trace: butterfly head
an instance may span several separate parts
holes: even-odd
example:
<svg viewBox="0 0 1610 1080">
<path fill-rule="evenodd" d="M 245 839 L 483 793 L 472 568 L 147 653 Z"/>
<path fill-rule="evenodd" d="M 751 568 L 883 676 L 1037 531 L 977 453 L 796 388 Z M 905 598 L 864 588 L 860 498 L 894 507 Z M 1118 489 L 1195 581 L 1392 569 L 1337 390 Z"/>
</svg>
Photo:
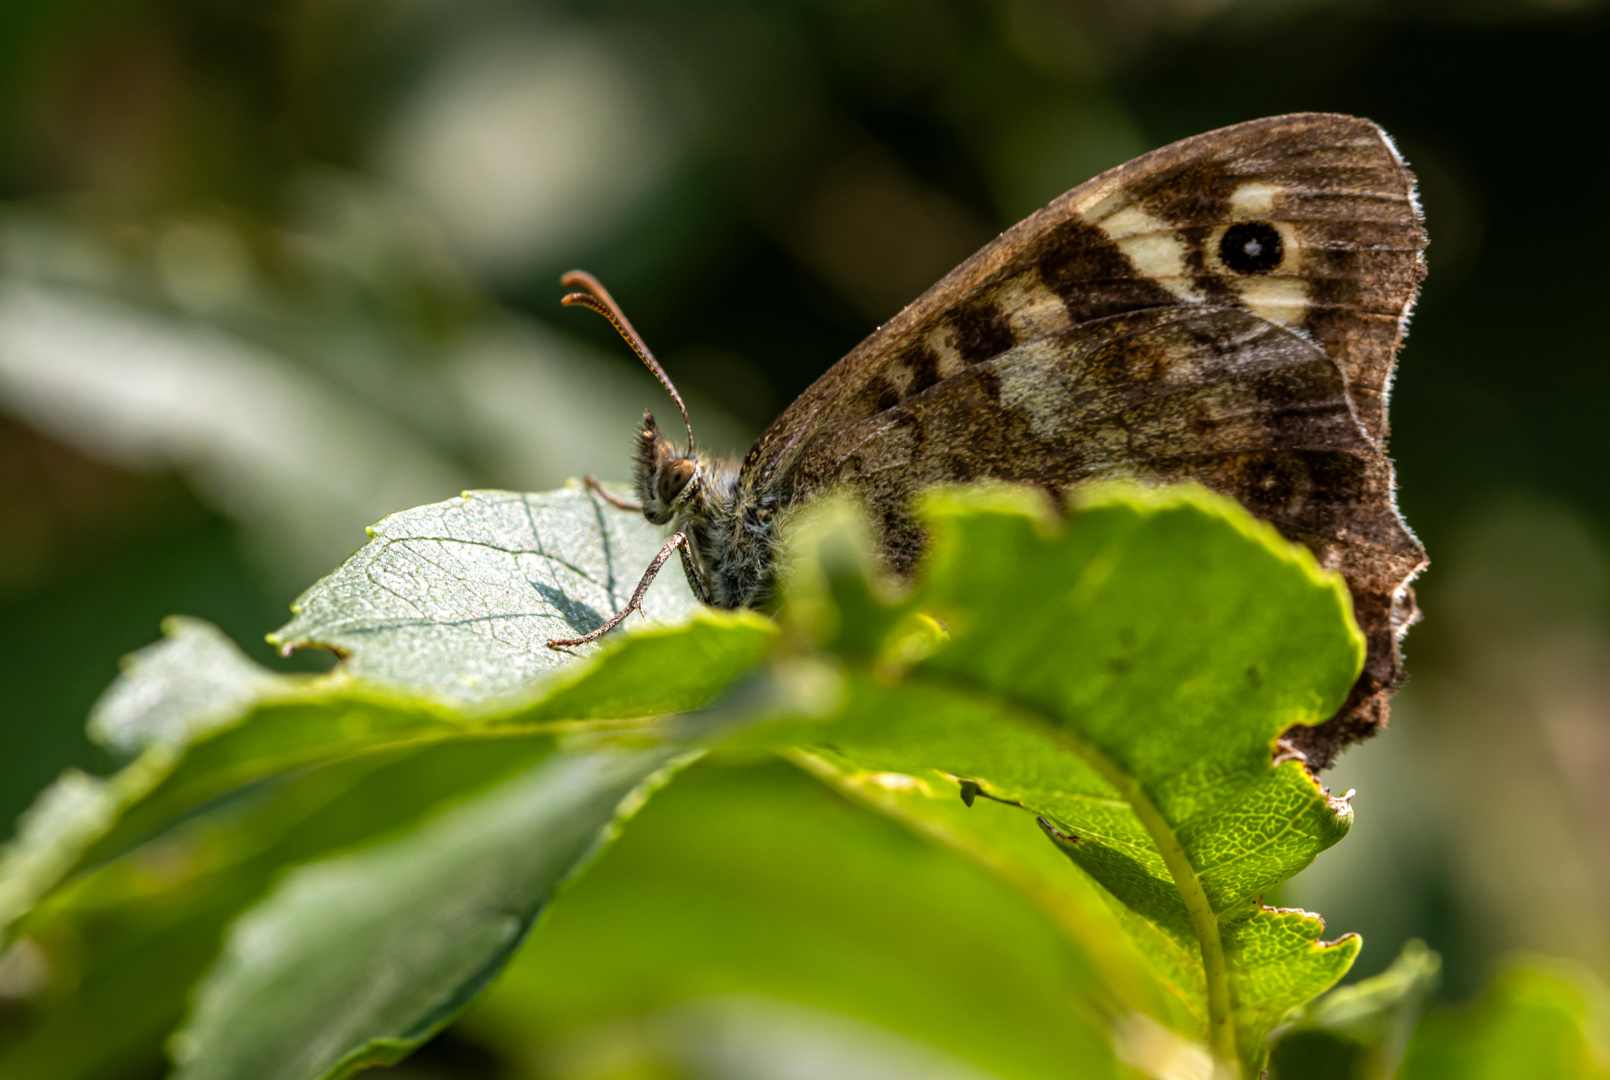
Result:
<svg viewBox="0 0 1610 1080">
<path fill-rule="evenodd" d="M 701 456 L 691 449 L 681 451 L 662 435 L 652 414 L 645 411 L 642 425 L 637 434 L 635 473 L 636 493 L 646 518 L 656 524 L 664 524 L 681 514 L 689 514 L 703 502 L 702 494 L 709 481 L 710 471 Z"/>
</svg>

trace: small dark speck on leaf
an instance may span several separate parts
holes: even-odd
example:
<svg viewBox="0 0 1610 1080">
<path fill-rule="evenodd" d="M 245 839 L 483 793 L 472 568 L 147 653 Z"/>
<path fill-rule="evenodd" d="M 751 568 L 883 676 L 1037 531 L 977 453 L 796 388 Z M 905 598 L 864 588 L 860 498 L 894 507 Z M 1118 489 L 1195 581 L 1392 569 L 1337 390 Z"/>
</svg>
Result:
<svg viewBox="0 0 1610 1080">
<path fill-rule="evenodd" d="M 1120 675 L 1126 674 L 1132 669 L 1133 665 L 1129 659 L 1121 657 L 1116 657 L 1108 660 L 1108 666 L 1113 673 Z"/>
<path fill-rule="evenodd" d="M 1249 682 L 1255 690 L 1262 687 L 1262 678 L 1261 673 L 1256 666 L 1252 666 L 1247 669 L 1246 674 Z"/>
<path fill-rule="evenodd" d="M 1077 835 L 1065 832 L 1043 817 L 1037 817 L 1037 821 L 1042 829 L 1055 839 L 1068 843 L 1078 843 L 1080 839 Z"/>
<path fill-rule="evenodd" d="M 979 786 L 975 781 L 969 780 L 962 780 L 960 783 L 960 792 L 961 798 L 965 805 L 970 808 L 974 803 L 975 799 L 979 792 Z"/>
</svg>

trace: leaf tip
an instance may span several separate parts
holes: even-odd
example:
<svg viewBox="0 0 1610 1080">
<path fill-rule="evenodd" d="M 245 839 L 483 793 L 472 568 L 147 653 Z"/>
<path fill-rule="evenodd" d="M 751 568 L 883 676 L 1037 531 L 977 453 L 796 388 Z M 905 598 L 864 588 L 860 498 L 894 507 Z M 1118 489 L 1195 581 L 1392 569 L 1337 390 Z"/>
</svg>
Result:
<svg viewBox="0 0 1610 1080">
<path fill-rule="evenodd" d="M 1356 789 L 1350 788 L 1340 796 L 1336 796 L 1326 793 L 1327 802 L 1336 813 L 1339 818 L 1351 819 L 1353 815 L 1353 809 L 1350 804 L 1351 797 L 1356 793 Z"/>
</svg>

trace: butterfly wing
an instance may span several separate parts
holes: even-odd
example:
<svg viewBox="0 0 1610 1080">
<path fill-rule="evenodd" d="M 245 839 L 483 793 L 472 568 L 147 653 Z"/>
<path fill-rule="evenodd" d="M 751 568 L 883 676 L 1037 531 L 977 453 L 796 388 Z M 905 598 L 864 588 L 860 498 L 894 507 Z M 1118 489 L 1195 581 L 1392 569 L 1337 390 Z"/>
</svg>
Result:
<svg viewBox="0 0 1610 1080">
<path fill-rule="evenodd" d="M 1424 565 L 1424 553 L 1396 511 L 1392 468 L 1384 453 L 1387 389 L 1403 326 L 1423 273 L 1424 236 L 1411 176 L 1384 133 L 1368 121 L 1319 113 L 1250 122 L 1178 142 L 1088 181 L 1001 235 L 859 345 L 779 417 L 746 457 L 740 482 L 743 495 L 791 502 L 832 486 L 852 485 L 882 519 L 884 552 L 896 570 L 910 568 L 922 541 L 908 514 L 911 491 L 929 484 L 992 477 L 1055 488 L 1121 474 L 1152 482 L 1194 480 L 1237 499 L 1347 577 L 1369 646 L 1365 670 L 1345 707 L 1327 725 L 1288 733 L 1316 765 L 1385 722 L 1387 697 L 1403 676 L 1396 642 L 1415 614 L 1408 582 Z"/>
</svg>

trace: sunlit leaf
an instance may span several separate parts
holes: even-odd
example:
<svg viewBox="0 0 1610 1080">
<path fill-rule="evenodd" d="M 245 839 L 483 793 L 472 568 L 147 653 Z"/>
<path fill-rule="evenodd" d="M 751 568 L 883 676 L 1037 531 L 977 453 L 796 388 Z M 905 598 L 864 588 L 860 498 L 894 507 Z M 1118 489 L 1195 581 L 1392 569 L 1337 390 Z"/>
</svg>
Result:
<svg viewBox="0 0 1610 1080">
<path fill-rule="evenodd" d="M 622 608 L 665 538 L 640 515 L 619 511 L 577 484 L 564 490 L 538 495 L 482 491 L 392 515 L 371 528 L 371 542 L 295 601 L 296 618 L 271 637 L 284 648 L 324 645 L 349 655 L 348 673 L 389 685 L 477 701 L 509 694 L 573 661 L 575 653 L 547 648 L 547 640 L 585 635 Z M 656 580 L 643 604 L 649 621 L 668 621 L 687 616 L 697 607 L 680 568 L 672 564 Z"/>
<path fill-rule="evenodd" d="M 255 667 L 205 624 L 175 622 L 170 640 L 137 657 L 97 710 L 96 734 L 139 757 L 115 777 L 63 784 L 0 863 L 0 897 L 25 931 L 54 925 L 35 902 L 58 891 L 61 918 L 200 808 L 199 829 L 234 805 L 217 800 L 269 779 L 386 762 L 434 746 L 574 737 L 636 740 L 636 751 L 572 748 L 509 788 L 512 805 L 477 814 L 502 796 L 481 795 L 423 828 L 297 871 L 255 904 L 269 867 L 286 867 L 292 848 L 214 881 L 220 899 L 183 939 L 216 943 L 222 921 L 243 910 L 174 1050 L 189 1077 L 272 1075 L 301 1080 L 397 1059 L 452 1017 L 505 960 L 558 883 L 578 867 L 629 791 L 678 753 L 675 741 L 733 739 L 782 751 L 828 784 L 966 855 L 1035 902 L 1071 949 L 1042 975 L 1072 980 L 1035 1027 L 1069 1017 L 1091 1069 L 1111 1067 L 1107 1038 L 1138 1062 L 1157 1038 L 1212 1040 L 1221 1056 L 1259 1063 L 1270 1026 L 1341 977 L 1357 939 L 1321 946 L 1316 916 L 1264 908 L 1257 899 L 1343 834 L 1350 816 L 1293 759 L 1273 764 L 1280 731 L 1328 715 L 1350 684 L 1362 654 L 1342 586 L 1241 510 L 1198 492 L 1107 491 L 1087 498 L 1065 524 L 1021 492 L 937 496 L 926 511 L 933 550 L 914 593 L 899 601 L 867 576 L 853 534 L 802 527 L 804 557 L 788 565 L 790 636 L 755 614 L 700 612 L 679 624 L 637 628 L 569 657 L 545 648 L 546 638 L 595 626 L 658 544 L 654 531 L 577 487 L 542 497 L 480 493 L 387 518 L 368 546 L 304 596 L 282 642 L 338 647 L 345 662 L 330 676 L 279 676 Z M 1005 1033 L 1035 1010 L 1017 1005 L 963 1038 L 914 1019 L 941 999 L 890 1010 L 899 995 L 849 1010 L 1013 1074 L 1045 1071 L 1001 1050 L 1026 1038 Z M 770 656 L 775 658 L 716 710 L 691 714 Z M 818 979 L 806 1000 L 841 1010 L 846 1005 Z M 662 617 L 688 614 L 686 593 L 655 610 Z M 147 1033 L 174 998 L 153 996 Z M 112 857 L 67 894 L 60 883 Z M 605 778 L 570 786 L 572 768 Z M 193 943 L 190 972 L 208 953 Z M 667 981 L 669 1000 L 689 984 Z"/>
<path fill-rule="evenodd" d="M 1330 716 L 1357 674 L 1363 651 L 1342 583 L 1315 567 L 1312 557 L 1226 501 L 1195 491 L 1108 490 L 1085 497 L 1064 525 L 1038 499 L 1011 492 L 931 497 L 924 515 L 933 546 L 912 597 L 897 606 L 879 605 L 876 588 L 857 585 L 833 539 L 818 541 L 820 571 L 805 566 L 793 575 L 807 624 L 850 661 L 849 698 L 838 723 L 775 735 L 826 749 L 820 760 L 841 770 L 848 791 L 868 772 L 916 794 L 900 802 L 902 815 L 921 821 L 924 798 L 995 801 L 1023 808 L 1026 830 L 1038 815 L 1046 835 L 1102 887 L 1156 975 L 1182 999 L 1220 1055 L 1261 1062 L 1265 1035 L 1286 1012 L 1338 981 L 1357 952 L 1357 938 L 1319 943 L 1323 922 L 1308 913 L 1267 909 L 1258 899 L 1345 835 L 1352 811 L 1325 792 L 1296 759 L 1273 763 L 1281 731 Z M 946 634 L 913 633 L 909 612 L 936 615 Z M 954 810 L 940 815 L 947 830 L 957 829 Z"/>
<path fill-rule="evenodd" d="M 195 620 L 173 620 L 166 640 L 134 656 L 91 718 L 91 732 L 112 748 L 140 755 L 109 779 L 72 772 L 43 795 L 0 855 L 0 934 L 77 868 L 119 853 L 212 799 L 287 770 L 434 741 L 505 737 L 572 729 L 578 721 L 608 728 L 653 725 L 657 716 L 702 705 L 766 654 L 776 634 L 769 621 L 749 613 L 694 612 L 685 587 L 657 586 L 647 610 L 659 621 L 573 654 L 546 649 L 547 636 L 569 632 L 591 602 L 605 605 L 632 555 L 657 547 L 647 523 L 571 489 L 546 496 L 475 495 L 388 518 L 378 539 L 305 596 L 306 606 L 285 640 L 337 644 L 350 653 L 347 663 L 329 676 L 286 676 L 256 666 L 214 629 Z M 404 579 L 419 587 L 415 618 L 387 620 Z M 520 541 L 504 528 L 541 527 L 543 554 L 512 552 Z M 436 520 L 445 539 L 423 540 L 403 525 Z M 532 645 L 522 653 L 515 634 Z"/>
</svg>

